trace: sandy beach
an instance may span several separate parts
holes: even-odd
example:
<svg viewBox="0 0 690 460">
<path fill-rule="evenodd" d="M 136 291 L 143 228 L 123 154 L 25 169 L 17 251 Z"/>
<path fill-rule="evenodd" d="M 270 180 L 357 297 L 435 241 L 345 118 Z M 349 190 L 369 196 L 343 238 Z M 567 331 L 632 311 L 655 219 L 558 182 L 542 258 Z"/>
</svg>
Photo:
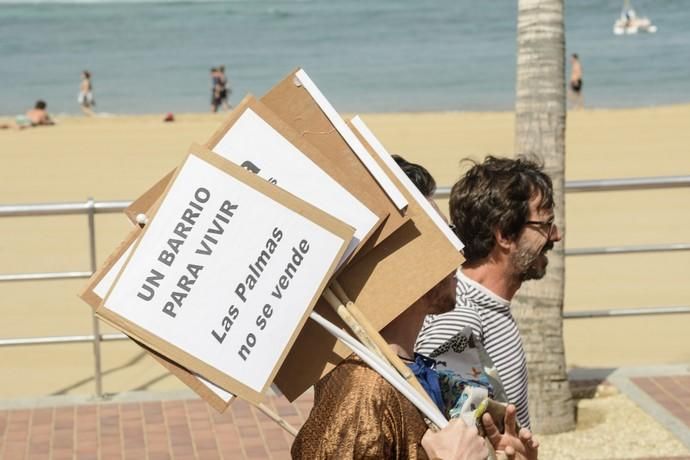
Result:
<svg viewBox="0 0 690 460">
<path fill-rule="evenodd" d="M 0 194 L 3 204 L 45 203 L 83 201 L 90 197 L 99 200 L 132 200 L 181 161 L 190 143 L 205 141 L 223 120 L 223 114 L 180 114 L 174 123 L 163 123 L 161 115 L 84 118 L 70 117 L 58 118 L 58 126 L 17 131 L 0 131 Z M 690 105 L 622 110 L 590 110 L 569 112 L 567 128 L 567 180 L 680 175 L 690 174 Z M 365 114 L 361 116 L 388 149 L 426 166 L 441 185 L 451 185 L 461 171 L 461 158 L 481 158 L 486 154 L 513 155 L 513 113 L 448 113 Z M 690 242 L 690 190 L 675 188 L 662 190 L 568 194 L 566 207 L 566 248 L 599 246 Z M 569 257 L 566 266 L 566 311 L 653 306 L 687 305 L 690 298 L 690 254 L 686 252 Z M 625 365 L 690 363 L 687 314 L 636 318 L 569 320 L 564 324 L 567 358 L 569 367 L 613 367 Z M 3 218 L 0 228 L 0 273 L 16 273 L 89 270 L 86 217 L 80 216 L 48 217 Z M 8 338 L 87 334 L 91 332 L 89 308 L 75 296 L 86 280 L 1 283 L 3 313 L 0 336 Z M 90 344 L 1 348 L 2 373 L 0 377 L 0 399 L 56 394 L 93 394 L 93 358 Z M 130 342 L 111 342 L 103 345 L 104 391 L 110 393 L 143 389 L 164 390 L 180 388 L 180 384 Z M 99 215 L 96 220 L 98 262 L 102 262 L 127 231 L 129 225 L 123 215 Z"/>
</svg>

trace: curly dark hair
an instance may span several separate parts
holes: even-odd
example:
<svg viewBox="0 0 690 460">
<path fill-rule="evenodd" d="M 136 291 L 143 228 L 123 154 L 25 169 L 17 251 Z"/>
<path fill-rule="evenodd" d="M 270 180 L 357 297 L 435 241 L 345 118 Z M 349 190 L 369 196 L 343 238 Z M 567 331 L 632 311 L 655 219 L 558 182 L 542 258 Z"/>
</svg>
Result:
<svg viewBox="0 0 690 460">
<path fill-rule="evenodd" d="M 436 182 L 426 168 L 418 164 L 412 163 L 406 160 L 402 157 L 398 155 L 392 155 L 393 158 L 403 171 L 425 197 L 430 198 L 433 196 L 436 190 Z"/>
<path fill-rule="evenodd" d="M 554 204 L 551 178 L 543 171 L 543 164 L 531 158 L 520 156 L 514 159 L 489 156 L 481 163 L 472 162 L 473 166 L 452 187 L 449 204 L 451 220 L 460 239 L 465 244 L 464 253 L 467 263 L 473 263 L 488 256 L 495 244 L 494 230 L 499 230 L 505 238 L 515 238 L 529 219 L 529 200 L 538 194 L 541 198 L 538 209 L 552 209 Z"/>
</svg>

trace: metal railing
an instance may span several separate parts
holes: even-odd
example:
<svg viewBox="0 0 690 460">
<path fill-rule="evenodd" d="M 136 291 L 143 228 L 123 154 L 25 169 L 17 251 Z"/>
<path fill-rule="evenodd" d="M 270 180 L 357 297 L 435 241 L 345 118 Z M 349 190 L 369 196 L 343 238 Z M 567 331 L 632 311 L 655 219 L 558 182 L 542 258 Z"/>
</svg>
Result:
<svg viewBox="0 0 690 460">
<path fill-rule="evenodd" d="M 563 312 L 563 319 L 577 319 L 590 318 L 613 317 L 640 316 L 673 314 L 686 313 L 690 313 L 690 306 L 678 306 L 674 307 L 660 307 L 638 308 L 628 308 L 624 309 L 618 308 L 614 310 L 599 310 L 585 311 Z"/>
<path fill-rule="evenodd" d="M 88 228 L 90 271 L 76 271 L 10 274 L 0 274 L 0 282 L 10 282 L 88 278 L 97 270 L 95 216 L 97 214 L 122 212 L 132 202 L 128 201 L 110 201 L 96 202 L 91 198 L 84 202 L 8 205 L 0 206 L 0 217 L 74 215 L 87 214 Z M 101 334 L 98 321 L 94 314 L 92 322 L 92 335 L 82 335 L 22 338 L 0 338 L 0 347 L 73 343 L 93 343 L 94 361 L 94 375 L 97 397 L 102 397 L 101 349 L 100 342 L 126 340 L 127 336 L 121 333 Z M 679 187 L 690 187 L 690 176 L 671 176 L 663 177 L 577 181 L 566 182 L 565 189 L 568 193 L 585 192 L 634 190 Z M 634 308 L 606 310 L 563 312 L 563 319 L 571 319 L 651 315 L 690 313 L 690 306 L 674 306 L 670 307 Z M 574 256 L 677 251 L 690 250 L 690 243 L 626 246 L 566 249 L 565 256 Z M 450 187 L 439 187 L 436 193 L 436 198 L 447 198 L 450 192 Z"/>
<path fill-rule="evenodd" d="M 59 203 L 0 206 L 0 217 L 48 216 L 87 214 L 90 271 L 13 274 L 0 275 L 0 281 L 19 281 L 88 278 L 97 270 L 96 247 L 95 213 L 114 213 L 123 211 L 131 202 L 125 201 L 95 202 L 90 196 L 85 203 Z M 100 334 L 100 325 L 96 316 L 92 314 L 92 335 L 0 339 L 0 347 L 7 346 L 77 343 L 91 342 L 93 346 L 94 360 L 94 375 L 96 396 L 100 398 L 103 394 L 102 388 L 101 351 L 100 346 L 102 341 L 113 340 L 122 340 L 127 337 L 123 334 Z"/>
<path fill-rule="evenodd" d="M 565 185 L 565 192 L 572 193 L 610 191 L 622 191 L 690 187 L 690 174 L 681 176 L 672 176 L 641 178 L 634 178 L 612 179 L 567 181 Z M 690 243 L 672 243 L 666 244 L 632 245 L 566 249 L 564 252 L 566 256 L 579 256 L 613 254 L 622 254 L 656 252 L 690 251 Z M 438 187 L 435 194 L 435 198 L 449 198 L 451 187 Z"/>
<path fill-rule="evenodd" d="M 690 175 L 685 175 L 681 176 L 666 176 L 660 177 L 638 178 L 609 179 L 591 180 L 567 181 L 565 185 L 565 191 L 569 193 L 611 191 L 617 191 L 638 190 L 667 188 L 690 187 Z M 451 187 L 443 186 L 445 187 L 438 187 L 435 196 L 438 198 L 448 198 Z"/>
</svg>

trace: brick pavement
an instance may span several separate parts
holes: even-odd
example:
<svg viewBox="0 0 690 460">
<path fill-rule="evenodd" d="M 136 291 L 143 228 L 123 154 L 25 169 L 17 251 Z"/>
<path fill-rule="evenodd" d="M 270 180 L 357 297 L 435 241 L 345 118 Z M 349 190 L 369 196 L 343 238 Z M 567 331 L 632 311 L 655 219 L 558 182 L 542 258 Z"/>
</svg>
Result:
<svg viewBox="0 0 690 460">
<path fill-rule="evenodd" d="M 105 403 L 7 410 L 0 411 L 0 459 L 7 460 L 38 459 L 58 460 L 65 459 L 88 460 L 147 459 L 152 460 L 219 459 L 288 459 L 292 437 L 260 411 L 241 400 L 234 401 L 225 413 L 219 414 L 201 399 Z M 309 413 L 313 398 L 310 392 L 291 404 L 283 397 L 270 397 L 265 404 L 298 429 Z"/>
<path fill-rule="evenodd" d="M 127 459 L 170 460 L 197 459 L 201 460 L 226 459 L 288 459 L 292 437 L 257 409 L 241 400 L 235 401 L 224 414 L 219 414 L 203 401 L 196 398 L 158 401 L 106 402 L 52 406 L 21 409 L 0 410 L 0 460 L 40 459 L 107 460 Z M 630 381 L 690 429 L 690 375 L 630 376 Z M 313 402 L 313 394 L 309 392 L 291 404 L 283 397 L 270 396 L 266 404 L 297 429 L 306 419 Z M 690 460 L 688 456 L 635 460 Z M 653 417 L 655 411 L 648 411 Z"/>
<path fill-rule="evenodd" d="M 690 375 L 677 375 L 673 376 L 643 377 L 632 377 L 631 381 L 643 390 L 659 404 L 690 429 Z"/>
</svg>

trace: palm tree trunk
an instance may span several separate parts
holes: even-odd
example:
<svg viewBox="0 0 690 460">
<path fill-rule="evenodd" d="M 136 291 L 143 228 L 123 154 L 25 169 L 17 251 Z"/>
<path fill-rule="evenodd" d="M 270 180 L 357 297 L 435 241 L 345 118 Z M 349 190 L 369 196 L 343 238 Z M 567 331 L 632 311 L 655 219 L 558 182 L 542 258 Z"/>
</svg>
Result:
<svg viewBox="0 0 690 460">
<path fill-rule="evenodd" d="M 515 152 L 536 155 L 542 159 L 546 170 L 553 180 L 556 222 L 563 233 L 565 228 L 564 212 L 565 142 L 566 103 L 565 70 L 564 0 L 518 0 L 516 114 Z M 573 400 L 566 373 L 562 321 L 565 265 L 562 241 L 550 252 L 547 276 L 542 281 L 525 283 L 518 293 L 513 310 L 519 325 L 528 361 L 530 414 L 534 432 L 556 433 L 574 429 L 575 421 Z"/>
</svg>

